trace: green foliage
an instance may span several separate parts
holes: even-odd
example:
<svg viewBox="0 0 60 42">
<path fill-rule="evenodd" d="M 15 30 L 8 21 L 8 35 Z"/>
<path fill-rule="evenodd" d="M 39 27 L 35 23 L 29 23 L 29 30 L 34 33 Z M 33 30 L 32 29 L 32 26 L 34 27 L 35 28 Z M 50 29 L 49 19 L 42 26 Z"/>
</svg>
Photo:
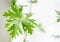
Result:
<svg viewBox="0 0 60 42">
<path fill-rule="evenodd" d="M 60 22 L 60 11 L 56 11 L 57 15 L 58 14 L 57 18 L 58 16 L 57 22 Z"/>
<path fill-rule="evenodd" d="M 32 0 L 29 2 L 34 3 L 38 2 L 36 1 L 38 0 Z"/>
<path fill-rule="evenodd" d="M 5 12 L 4 12 L 3 16 L 5 16 L 7 21 L 5 25 L 5 27 L 9 33 L 11 38 L 14 38 L 18 35 L 22 34 L 24 30 L 24 34 L 25 32 L 31 34 L 32 34 L 35 27 L 37 27 L 41 30 L 39 31 L 44 31 L 42 27 L 41 29 L 41 24 L 37 24 L 35 19 L 33 19 L 31 18 L 32 14 L 33 13 L 26 13 L 24 17 L 23 12 L 23 6 L 17 6 L 16 3 L 17 0 L 13 0 L 12 4 L 10 8 L 10 10 L 9 10 Z M 36 0 L 31 0 L 31 3 L 36 3 L 38 1 Z M 24 39 L 24 41 L 25 41 L 25 40 Z"/>
<path fill-rule="evenodd" d="M 20 26 L 19 28 L 19 23 L 21 26 L 22 24 L 20 24 L 21 20 L 22 16 L 22 8 L 24 7 L 20 6 L 19 7 L 15 5 L 11 5 L 11 9 L 5 12 L 3 15 L 4 16 L 7 18 L 7 23 L 5 24 L 5 28 L 7 28 L 7 29 L 10 34 L 11 38 L 16 37 L 16 35 L 20 34 L 18 33 L 22 34 L 22 31 Z"/>
<path fill-rule="evenodd" d="M 17 0 L 13 0 L 12 3 L 14 5 L 15 5 Z"/>
<path fill-rule="evenodd" d="M 23 33 L 23 30 L 28 33 L 31 34 L 33 33 L 33 29 L 38 25 L 36 22 L 36 20 L 30 18 L 32 15 L 32 13 L 27 13 L 25 17 L 22 13 L 23 11 L 23 7 L 22 6 L 12 5 L 11 6 L 10 10 L 9 10 L 5 12 L 4 11 L 3 17 L 4 15 L 7 19 L 7 23 L 6 21 L 5 27 L 9 33 L 11 38 L 14 38 L 18 35 Z"/>
</svg>

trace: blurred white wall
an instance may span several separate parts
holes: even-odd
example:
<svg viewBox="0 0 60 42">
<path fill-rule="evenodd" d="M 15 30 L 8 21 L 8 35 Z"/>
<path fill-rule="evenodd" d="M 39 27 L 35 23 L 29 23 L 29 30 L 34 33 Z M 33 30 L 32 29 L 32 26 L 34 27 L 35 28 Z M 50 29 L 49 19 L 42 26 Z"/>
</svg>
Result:
<svg viewBox="0 0 60 42">
<path fill-rule="evenodd" d="M 0 42 L 9 42 L 10 40 L 7 32 L 4 28 L 4 25 L 6 21 L 4 20 L 6 20 L 2 15 L 4 12 L 5 11 L 9 9 L 9 3 L 11 3 L 7 1 L 9 0 L 0 0 Z"/>
<path fill-rule="evenodd" d="M 55 11 L 56 10 L 60 10 L 60 0 L 38 0 L 38 3 L 33 5 L 32 10 L 33 14 L 34 12 L 33 16 L 37 21 L 41 22 L 43 27 L 46 31 L 46 33 L 41 33 L 43 32 L 38 31 L 38 29 L 35 29 L 34 33 L 30 36 L 29 34 L 27 38 L 28 41 L 26 42 L 30 41 L 28 42 L 60 42 L 60 38 L 55 38 L 51 36 L 54 35 L 60 35 L 60 23 L 57 23 L 56 20 L 57 17 L 55 16 L 57 15 Z M 0 0 L 0 42 L 9 42 L 9 38 L 8 34 L 4 28 L 3 30 L 3 26 L 5 22 L 5 18 L 2 17 L 2 13 L 6 10 L 9 9 L 9 5 L 7 1 L 5 0 Z M 24 12 L 24 13 L 28 12 L 29 8 L 30 3 L 29 5 L 28 0 L 17 0 L 17 4 L 28 5 L 28 8 L 23 8 L 25 9 Z M 22 42 L 24 35 L 20 36 L 15 39 L 11 41 L 13 42 Z"/>
</svg>

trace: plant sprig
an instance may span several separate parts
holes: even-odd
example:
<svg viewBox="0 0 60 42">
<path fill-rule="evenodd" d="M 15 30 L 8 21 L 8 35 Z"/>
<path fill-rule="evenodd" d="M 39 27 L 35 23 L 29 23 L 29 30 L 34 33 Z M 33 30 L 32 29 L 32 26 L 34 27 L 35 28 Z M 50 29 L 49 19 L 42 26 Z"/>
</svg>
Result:
<svg viewBox="0 0 60 42">
<path fill-rule="evenodd" d="M 32 13 L 30 12 L 31 13 L 26 13 L 24 17 L 23 11 L 23 9 L 24 11 L 23 6 L 17 6 L 16 4 L 16 0 L 13 0 L 13 3 L 11 5 L 9 10 L 5 12 L 4 12 L 3 16 L 5 16 L 7 20 L 5 21 L 7 21 L 5 25 L 5 27 L 9 33 L 11 38 L 16 38 L 17 35 L 23 34 L 23 30 L 25 33 L 26 31 L 28 35 L 28 33 L 31 34 L 32 34 L 34 30 L 34 28 L 38 26 L 39 27 L 41 27 L 41 23 L 40 26 L 37 22 L 36 24 L 36 20 L 32 18 L 31 19 Z M 33 3 L 35 3 L 36 0 L 32 2 Z M 39 29 L 43 31 L 43 29 L 41 28 Z"/>
</svg>

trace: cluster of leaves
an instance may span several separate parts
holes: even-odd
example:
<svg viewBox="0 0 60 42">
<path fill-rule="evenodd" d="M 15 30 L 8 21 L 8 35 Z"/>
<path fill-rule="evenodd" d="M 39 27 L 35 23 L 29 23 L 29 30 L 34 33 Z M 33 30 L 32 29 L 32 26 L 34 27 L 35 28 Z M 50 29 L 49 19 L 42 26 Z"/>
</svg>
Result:
<svg viewBox="0 0 60 42">
<path fill-rule="evenodd" d="M 32 34 L 33 32 L 33 30 L 38 24 L 35 22 L 36 20 L 29 18 L 33 15 L 30 13 L 24 14 L 27 16 L 24 16 L 22 12 L 23 12 L 23 7 L 22 6 L 12 5 L 11 6 L 10 10 L 9 10 L 5 12 L 4 11 L 3 17 L 4 15 L 7 19 L 7 23 L 6 21 L 5 27 L 9 33 L 11 38 L 15 38 L 17 35 L 22 34 L 23 31 L 28 32 L 26 33 Z"/>
<path fill-rule="evenodd" d="M 56 11 L 57 15 L 58 14 L 57 18 L 58 16 L 57 22 L 60 22 L 60 11 Z"/>
</svg>

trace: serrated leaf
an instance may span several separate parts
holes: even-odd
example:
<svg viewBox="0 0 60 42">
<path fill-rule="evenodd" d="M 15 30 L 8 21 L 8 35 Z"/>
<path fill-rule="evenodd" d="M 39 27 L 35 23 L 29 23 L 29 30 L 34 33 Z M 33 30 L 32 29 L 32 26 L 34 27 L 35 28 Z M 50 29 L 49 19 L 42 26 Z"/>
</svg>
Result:
<svg viewBox="0 0 60 42">
<path fill-rule="evenodd" d="M 19 13 L 22 12 L 23 8 L 23 6 L 19 7 Z"/>
<path fill-rule="evenodd" d="M 33 33 L 33 29 L 30 27 L 28 27 L 28 33 L 32 34 Z"/>
<path fill-rule="evenodd" d="M 25 27 L 23 28 L 26 32 L 27 30 L 29 34 L 33 34 L 32 33 L 34 26 L 34 25 L 29 22 L 26 21 L 21 24 Z"/>
<path fill-rule="evenodd" d="M 6 12 L 2 15 L 8 17 L 9 16 L 8 12 Z"/>
<path fill-rule="evenodd" d="M 11 5 L 11 9 L 17 14 L 18 14 L 18 6 L 16 5 Z"/>
<path fill-rule="evenodd" d="M 29 19 L 30 22 L 36 25 L 38 25 L 34 22 L 37 20 L 31 19 Z"/>
<path fill-rule="evenodd" d="M 8 32 L 9 32 L 11 38 L 14 38 L 18 35 L 23 33 L 22 30 L 23 30 L 28 33 L 31 34 L 33 33 L 33 29 L 37 26 L 35 25 L 39 25 L 35 22 L 36 20 L 30 18 L 32 15 L 32 13 L 27 13 L 25 18 L 23 14 L 22 15 L 23 9 L 23 7 L 22 6 L 12 5 L 11 4 L 11 9 L 4 13 L 3 16 L 5 16 L 7 19 L 8 17 L 7 22 L 5 26 L 5 29 L 6 27 Z M 18 24 L 21 23 L 20 25 Z M 21 28 L 21 26 L 22 26 L 22 27 Z"/>
</svg>

